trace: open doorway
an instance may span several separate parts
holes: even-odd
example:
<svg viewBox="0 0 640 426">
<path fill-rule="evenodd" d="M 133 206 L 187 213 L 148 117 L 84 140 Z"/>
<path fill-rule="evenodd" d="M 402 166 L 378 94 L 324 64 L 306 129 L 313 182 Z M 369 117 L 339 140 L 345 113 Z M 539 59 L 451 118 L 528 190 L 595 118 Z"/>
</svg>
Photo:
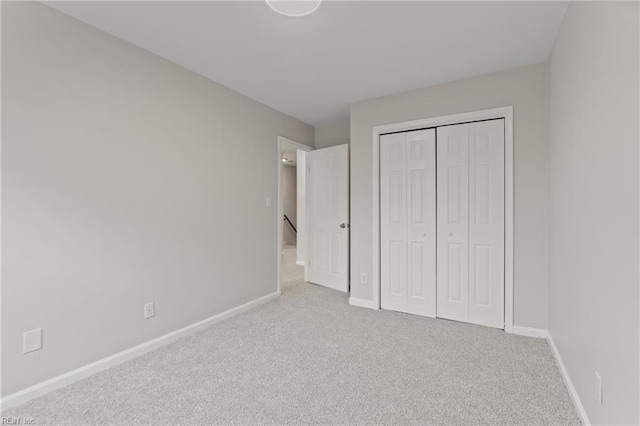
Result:
<svg viewBox="0 0 640 426">
<path fill-rule="evenodd" d="M 307 247 L 306 216 L 305 206 L 307 185 L 306 178 L 306 164 L 307 154 L 312 148 L 288 139 L 280 137 L 278 154 L 279 174 L 279 192 L 278 203 L 279 207 L 278 222 L 278 277 L 279 293 L 285 293 L 306 280 Z"/>
</svg>

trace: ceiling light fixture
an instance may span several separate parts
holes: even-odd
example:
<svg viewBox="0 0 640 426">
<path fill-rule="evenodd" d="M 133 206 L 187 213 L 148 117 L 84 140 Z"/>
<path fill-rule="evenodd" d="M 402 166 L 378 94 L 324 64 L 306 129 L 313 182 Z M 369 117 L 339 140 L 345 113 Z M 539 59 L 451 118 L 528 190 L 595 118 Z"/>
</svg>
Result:
<svg viewBox="0 0 640 426">
<path fill-rule="evenodd" d="M 266 3 L 275 11 L 283 15 L 291 17 L 300 17 L 308 15 L 314 12 L 320 6 L 321 0 L 266 0 Z"/>
</svg>

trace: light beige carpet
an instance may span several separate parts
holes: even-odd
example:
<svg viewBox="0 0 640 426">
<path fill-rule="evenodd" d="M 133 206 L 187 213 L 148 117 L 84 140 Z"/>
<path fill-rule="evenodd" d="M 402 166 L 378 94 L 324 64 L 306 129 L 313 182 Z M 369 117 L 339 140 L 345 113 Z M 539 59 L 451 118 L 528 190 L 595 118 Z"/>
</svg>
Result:
<svg viewBox="0 0 640 426">
<path fill-rule="evenodd" d="M 281 283 L 281 292 L 284 292 L 288 289 L 304 282 L 304 267 L 296 265 L 296 246 L 285 245 L 282 251 L 281 258 L 281 269 L 280 273 L 281 275 L 280 279 Z"/>
<path fill-rule="evenodd" d="M 482 424 L 579 424 L 578 418 L 546 341 L 507 334 L 495 329 L 386 311 L 376 311 L 349 306 L 345 294 L 301 281 L 301 268 L 291 264 L 291 247 L 283 255 L 288 260 L 281 299 L 212 326 L 198 333 L 6 412 L 2 415 L 33 418 L 38 424 L 257 424 Z"/>
</svg>

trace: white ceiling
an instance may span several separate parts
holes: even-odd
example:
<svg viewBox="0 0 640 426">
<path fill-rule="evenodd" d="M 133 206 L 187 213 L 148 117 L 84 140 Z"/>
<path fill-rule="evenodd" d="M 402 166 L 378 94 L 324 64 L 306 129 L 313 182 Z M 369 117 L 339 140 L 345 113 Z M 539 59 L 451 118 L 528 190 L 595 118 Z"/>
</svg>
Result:
<svg viewBox="0 0 640 426">
<path fill-rule="evenodd" d="M 474 2 L 324 1 L 314 14 L 300 18 L 285 17 L 273 12 L 264 1 L 200 1 L 196 2 L 176 1 L 92 1 L 48 2 L 50 6 L 159 55 L 274 108 L 312 125 L 346 115 L 351 102 L 545 61 L 548 57 L 567 6 L 566 2 Z"/>
</svg>

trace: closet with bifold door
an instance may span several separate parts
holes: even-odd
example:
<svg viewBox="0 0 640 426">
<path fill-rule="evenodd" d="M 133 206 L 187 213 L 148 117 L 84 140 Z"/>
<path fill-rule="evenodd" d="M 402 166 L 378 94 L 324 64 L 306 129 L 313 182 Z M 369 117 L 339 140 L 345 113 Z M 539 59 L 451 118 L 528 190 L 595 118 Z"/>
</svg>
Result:
<svg viewBox="0 0 640 426">
<path fill-rule="evenodd" d="M 383 135 L 380 136 L 380 202 L 381 308 L 425 316 L 443 318 L 504 329 L 505 239 L 505 175 L 504 118 Z"/>
</svg>

